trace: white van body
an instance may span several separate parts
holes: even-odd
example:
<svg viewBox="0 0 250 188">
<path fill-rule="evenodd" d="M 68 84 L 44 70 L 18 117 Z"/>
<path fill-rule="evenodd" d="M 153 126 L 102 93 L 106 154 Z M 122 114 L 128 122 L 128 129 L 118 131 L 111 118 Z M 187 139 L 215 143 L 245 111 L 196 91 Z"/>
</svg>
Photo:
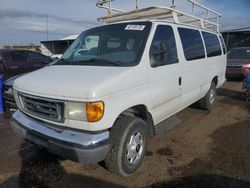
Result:
<svg viewBox="0 0 250 188">
<path fill-rule="evenodd" d="M 66 120 L 63 124 L 47 121 L 50 123 L 68 127 L 91 131 L 96 131 L 105 130 L 111 128 L 118 116 L 125 110 L 137 105 L 145 105 L 153 118 L 155 125 L 202 98 L 208 92 L 211 83 L 214 78 L 218 79 L 217 87 L 222 86 L 225 81 L 226 59 L 225 54 L 211 58 L 205 58 L 187 63 L 184 56 L 181 43 L 177 29 L 178 25 L 169 23 L 155 21 L 153 24 L 141 61 L 137 66 L 129 68 L 105 67 L 91 67 L 81 66 L 77 67 L 73 66 L 57 67 L 53 67 L 49 66 L 16 79 L 14 87 L 17 91 L 36 96 L 69 101 L 80 101 L 85 102 L 100 101 L 104 101 L 105 105 L 105 114 L 101 121 L 94 123 L 71 121 Z M 158 68 L 151 68 L 149 61 L 149 50 L 157 25 L 170 25 L 174 31 L 178 53 L 179 63 Z M 179 86 L 178 81 L 181 76 L 183 84 Z M 190 28 L 185 26 L 180 27 Z M 48 120 L 40 119 L 46 121 Z"/>
<path fill-rule="evenodd" d="M 226 54 L 223 50 L 223 45 L 222 40 L 219 40 L 220 34 L 202 29 L 163 21 L 149 21 L 152 25 L 150 29 L 146 44 L 139 62 L 137 65 L 128 67 L 106 66 L 78 66 L 74 65 L 50 66 L 25 75 L 17 79 L 14 84 L 15 96 L 19 109 L 13 116 L 12 122 L 13 128 L 16 132 L 32 142 L 47 148 L 52 152 L 73 160 L 85 163 L 95 163 L 104 159 L 108 152 L 110 147 L 110 138 L 112 134 L 112 128 L 121 115 L 126 117 L 126 112 L 132 113 L 136 111 L 135 116 L 137 116 L 139 109 L 146 111 L 141 114 L 147 114 L 152 123 L 150 133 L 154 131 L 154 127 L 158 125 L 171 116 L 206 96 L 209 91 L 212 82 L 218 89 L 225 82 L 226 62 Z M 19 95 L 27 96 L 38 100 L 59 101 L 63 103 L 67 103 L 67 101 L 84 103 L 102 101 L 104 105 L 104 112 L 103 116 L 99 121 L 93 122 L 72 120 L 65 118 L 63 121 L 59 122 L 43 118 L 35 113 L 31 113 L 23 107 L 23 102 Z M 183 28 L 195 30 L 201 34 L 202 31 L 210 33 L 217 36 L 220 43 L 221 54 L 212 57 L 208 57 L 203 36 L 202 41 L 206 57 L 190 61 L 186 60 L 181 39 L 178 28 Z M 176 45 L 178 62 L 170 65 L 156 67 L 152 67 L 150 63 L 150 48 L 156 32 L 157 26 L 168 26 L 172 28 Z M 98 142 L 104 143 L 105 147 L 101 153 L 90 154 L 86 160 L 86 157 L 90 152 L 84 152 L 84 156 L 74 148 L 77 156 L 75 158 L 66 154 L 54 148 L 59 144 L 54 143 L 53 148 L 48 145 L 54 142 L 53 137 L 57 140 L 61 140 L 61 143 L 68 142 L 80 145 L 84 145 L 85 150 L 89 145 L 92 150 L 98 146 Z M 37 133 L 39 138 L 45 135 L 46 139 L 46 143 L 39 140 L 33 136 L 27 136 L 32 131 Z M 135 22 L 124 22 L 128 25 L 133 25 Z M 35 108 L 41 108 L 38 103 Z"/>
</svg>

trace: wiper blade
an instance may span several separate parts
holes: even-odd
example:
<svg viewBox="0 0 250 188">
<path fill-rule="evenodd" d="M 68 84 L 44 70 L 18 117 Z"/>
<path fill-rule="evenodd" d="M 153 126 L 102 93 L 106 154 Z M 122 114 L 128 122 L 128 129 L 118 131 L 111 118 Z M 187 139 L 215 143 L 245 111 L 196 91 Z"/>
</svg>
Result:
<svg viewBox="0 0 250 188">
<path fill-rule="evenodd" d="M 86 60 L 79 60 L 73 61 L 71 58 L 71 61 L 70 61 L 66 59 L 66 60 L 62 58 L 57 61 L 58 62 L 53 63 L 53 65 L 84 65 L 101 66 L 105 66 L 110 65 L 117 66 L 121 66 L 121 62 L 119 61 L 114 62 L 106 59 L 94 58 L 93 58 Z"/>
<path fill-rule="evenodd" d="M 61 64 L 61 65 L 65 64 L 68 65 L 69 63 L 70 62 L 64 59 L 65 58 L 61 58 L 59 59 L 52 64 L 52 65 L 56 65 Z"/>
<path fill-rule="evenodd" d="M 119 66 L 120 66 L 120 63 L 118 61 L 114 62 L 106 59 L 92 58 L 88 60 L 80 61 L 81 62 L 101 62 L 112 65 Z"/>
</svg>

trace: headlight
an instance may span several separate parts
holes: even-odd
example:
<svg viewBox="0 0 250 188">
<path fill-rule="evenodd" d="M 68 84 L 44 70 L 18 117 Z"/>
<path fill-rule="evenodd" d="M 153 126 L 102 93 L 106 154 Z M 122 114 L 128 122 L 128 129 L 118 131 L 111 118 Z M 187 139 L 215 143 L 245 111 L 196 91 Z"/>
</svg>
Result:
<svg viewBox="0 0 250 188">
<path fill-rule="evenodd" d="M 66 102 L 65 107 L 65 117 L 66 119 L 82 121 L 87 121 L 86 112 L 86 105 L 85 103 L 77 102 Z"/>
<path fill-rule="evenodd" d="M 93 102 L 89 103 L 75 102 L 66 102 L 65 107 L 65 118 L 67 119 L 81 121 L 97 122 L 98 121 L 103 117 L 104 109 L 104 103 L 102 102 Z"/>
<path fill-rule="evenodd" d="M 4 94 L 6 94 L 12 96 L 14 95 L 13 90 L 14 89 L 10 87 L 6 87 L 6 89 L 4 89 Z"/>
<path fill-rule="evenodd" d="M 243 68 L 250 68 L 250 64 L 245 64 L 244 63 Z"/>
</svg>

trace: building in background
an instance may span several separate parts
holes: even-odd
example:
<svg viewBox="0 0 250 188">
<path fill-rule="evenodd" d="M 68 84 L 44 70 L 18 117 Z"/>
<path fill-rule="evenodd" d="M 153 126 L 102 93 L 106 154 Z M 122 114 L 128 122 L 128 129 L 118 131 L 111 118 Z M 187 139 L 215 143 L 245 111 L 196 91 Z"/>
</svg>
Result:
<svg viewBox="0 0 250 188">
<path fill-rule="evenodd" d="M 53 58 L 60 58 L 61 56 L 64 52 L 74 41 L 78 36 L 79 35 L 72 35 L 65 38 L 59 40 L 41 41 L 41 53 L 47 56 L 49 56 Z"/>
<path fill-rule="evenodd" d="M 243 28 L 231 30 L 226 31 L 222 32 L 222 34 L 224 38 L 228 51 L 233 48 L 236 47 L 250 47 L 250 27 L 246 28 Z"/>
</svg>

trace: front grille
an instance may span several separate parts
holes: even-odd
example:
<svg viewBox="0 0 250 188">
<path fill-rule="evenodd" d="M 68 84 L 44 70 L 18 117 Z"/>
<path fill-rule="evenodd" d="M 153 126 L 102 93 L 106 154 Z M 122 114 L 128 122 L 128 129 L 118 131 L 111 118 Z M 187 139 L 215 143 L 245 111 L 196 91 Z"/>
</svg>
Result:
<svg viewBox="0 0 250 188">
<path fill-rule="evenodd" d="M 63 122 L 64 118 L 63 116 L 64 108 L 64 104 L 63 102 L 49 99 L 38 97 L 28 95 L 19 93 L 19 97 L 21 104 L 22 109 L 26 112 L 30 114 L 38 117 L 44 119 L 51 120 L 49 121 Z"/>
</svg>

